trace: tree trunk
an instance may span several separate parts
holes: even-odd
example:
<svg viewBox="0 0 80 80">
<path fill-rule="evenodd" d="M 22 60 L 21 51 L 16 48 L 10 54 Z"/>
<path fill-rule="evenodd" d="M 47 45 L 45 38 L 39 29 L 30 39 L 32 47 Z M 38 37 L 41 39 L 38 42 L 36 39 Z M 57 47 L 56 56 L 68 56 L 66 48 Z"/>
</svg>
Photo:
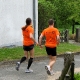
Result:
<svg viewBox="0 0 80 80">
<path fill-rule="evenodd" d="M 74 34 L 74 32 L 75 22 L 76 21 L 72 20 L 73 24 L 72 25 L 72 34 Z"/>
</svg>

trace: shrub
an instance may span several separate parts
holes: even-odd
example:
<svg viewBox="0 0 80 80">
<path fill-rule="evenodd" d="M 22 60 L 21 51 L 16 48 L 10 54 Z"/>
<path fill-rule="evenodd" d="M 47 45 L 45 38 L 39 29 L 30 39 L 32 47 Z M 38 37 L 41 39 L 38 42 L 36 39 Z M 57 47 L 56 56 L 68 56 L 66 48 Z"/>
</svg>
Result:
<svg viewBox="0 0 80 80">
<path fill-rule="evenodd" d="M 80 80 L 80 73 L 78 73 L 74 75 L 74 80 Z"/>
<path fill-rule="evenodd" d="M 76 36 L 76 34 L 70 34 L 69 37 L 70 40 L 75 40 Z"/>
</svg>

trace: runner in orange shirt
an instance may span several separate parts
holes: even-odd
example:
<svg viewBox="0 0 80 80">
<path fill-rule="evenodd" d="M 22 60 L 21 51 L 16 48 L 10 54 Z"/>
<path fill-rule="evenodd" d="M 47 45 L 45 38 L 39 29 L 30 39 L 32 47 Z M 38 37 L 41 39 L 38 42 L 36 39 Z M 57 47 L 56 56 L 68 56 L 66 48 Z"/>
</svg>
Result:
<svg viewBox="0 0 80 80">
<path fill-rule="evenodd" d="M 28 63 L 27 70 L 24 72 L 29 73 L 34 71 L 29 69 L 33 61 L 34 55 L 34 43 L 36 43 L 37 45 L 37 43 L 34 38 L 33 36 L 34 32 L 33 28 L 32 27 L 32 22 L 30 18 L 27 18 L 26 21 L 26 25 L 22 27 L 23 43 L 24 57 L 21 58 L 20 62 L 17 62 L 16 67 L 17 72 L 18 71 L 21 63 L 25 61 L 28 57 L 28 51 L 30 54 L 30 60 L 29 58 Z"/>
<path fill-rule="evenodd" d="M 42 47 L 41 44 L 42 38 L 45 37 L 46 39 L 45 43 L 46 51 L 48 55 L 50 60 L 48 65 L 45 66 L 45 70 L 46 69 L 48 74 L 51 75 L 53 75 L 54 74 L 52 68 L 56 60 L 56 54 L 57 56 L 56 48 L 59 43 L 60 39 L 59 34 L 59 32 L 57 28 L 54 28 L 54 23 L 53 19 L 50 19 L 49 22 L 49 27 L 43 30 L 39 38 L 39 43 L 40 47 Z"/>
</svg>

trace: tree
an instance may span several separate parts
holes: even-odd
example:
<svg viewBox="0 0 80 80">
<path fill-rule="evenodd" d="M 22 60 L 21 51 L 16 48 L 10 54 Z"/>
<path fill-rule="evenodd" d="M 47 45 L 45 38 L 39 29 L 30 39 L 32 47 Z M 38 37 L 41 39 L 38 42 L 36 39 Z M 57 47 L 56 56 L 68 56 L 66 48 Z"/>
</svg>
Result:
<svg viewBox="0 0 80 80">
<path fill-rule="evenodd" d="M 76 0 L 74 1 L 73 1 L 67 4 L 69 4 L 70 5 L 72 14 L 70 15 L 68 19 L 71 20 L 72 20 L 72 34 L 74 34 L 74 30 L 76 22 L 78 24 L 80 24 L 80 0 Z"/>
<path fill-rule="evenodd" d="M 61 27 L 65 29 L 67 28 L 71 28 L 72 25 L 72 33 L 74 33 L 74 27 L 75 23 L 79 23 L 80 25 L 80 0 L 39 0 L 39 15 L 38 13 L 39 17 L 39 30 L 41 30 L 47 26 L 47 22 L 50 17 L 54 18 L 56 21 L 56 26 L 61 28 Z"/>
<path fill-rule="evenodd" d="M 55 17 L 57 22 L 57 26 L 66 28 L 70 28 L 72 25 L 72 32 L 74 35 L 74 27 L 75 23 L 79 23 L 80 25 L 80 0 L 48 0 L 46 1 L 50 1 L 56 6 L 57 10 L 56 8 L 56 13 Z"/>
<path fill-rule="evenodd" d="M 56 9 L 52 3 L 48 1 L 43 0 L 39 0 L 38 7 L 38 18 L 39 16 L 38 21 L 39 33 L 40 35 L 40 31 L 41 33 L 43 29 L 47 27 L 48 27 L 48 21 L 50 18 L 54 18 L 54 14 Z"/>
</svg>

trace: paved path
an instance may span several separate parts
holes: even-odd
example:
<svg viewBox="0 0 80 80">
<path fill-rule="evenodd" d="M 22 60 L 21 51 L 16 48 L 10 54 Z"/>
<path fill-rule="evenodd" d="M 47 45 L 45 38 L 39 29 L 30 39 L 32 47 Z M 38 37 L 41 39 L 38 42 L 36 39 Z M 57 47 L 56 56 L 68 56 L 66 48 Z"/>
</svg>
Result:
<svg viewBox="0 0 80 80">
<path fill-rule="evenodd" d="M 47 59 L 38 61 L 34 61 L 34 62 L 31 67 L 32 70 L 33 68 L 34 72 L 32 73 L 25 73 L 24 71 L 26 70 L 26 66 L 27 66 L 26 62 L 24 63 L 22 63 L 22 64 L 19 71 L 16 71 L 15 68 L 15 64 L 10 65 L 6 65 L 0 66 L 0 80 L 56 80 L 56 77 L 57 79 L 60 75 L 60 73 L 63 68 L 63 61 L 64 63 L 63 57 L 58 57 L 53 69 L 55 73 L 55 75 L 53 76 L 48 76 L 46 72 L 44 67 L 48 62 L 48 60 Z M 80 55 L 75 55 L 75 70 L 76 72 L 80 72 Z"/>
</svg>

